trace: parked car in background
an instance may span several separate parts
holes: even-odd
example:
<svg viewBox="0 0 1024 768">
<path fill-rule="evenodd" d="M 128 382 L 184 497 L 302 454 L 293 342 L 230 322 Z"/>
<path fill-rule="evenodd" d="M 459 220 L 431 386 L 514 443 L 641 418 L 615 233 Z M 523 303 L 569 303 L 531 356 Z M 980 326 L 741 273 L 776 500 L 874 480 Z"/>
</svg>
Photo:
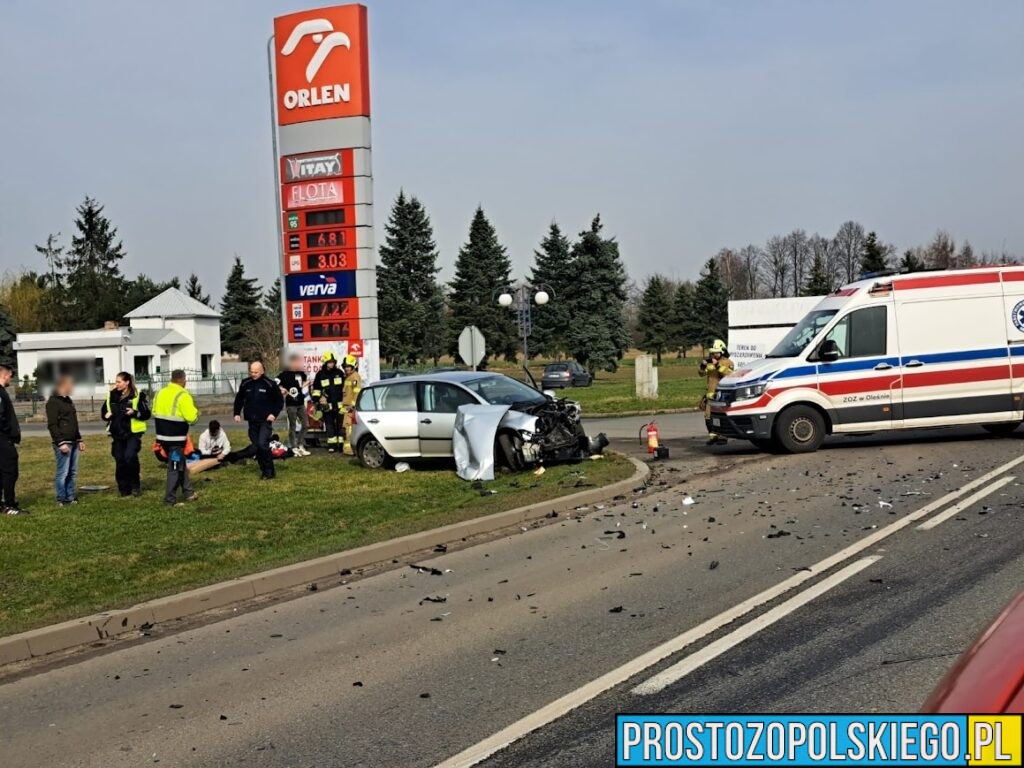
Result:
<svg viewBox="0 0 1024 768">
<path fill-rule="evenodd" d="M 542 377 L 542 389 L 556 389 L 568 387 L 584 387 L 592 385 L 592 375 L 581 365 L 575 361 L 560 362 L 548 364 L 545 368 Z"/>
<path fill-rule="evenodd" d="M 374 382 L 363 389 L 356 403 L 356 420 L 351 439 L 361 463 L 370 469 L 391 465 L 395 459 L 452 457 L 456 415 L 461 405 L 509 405 L 496 434 L 495 457 L 507 466 L 518 469 L 544 462 L 583 459 L 604 446 L 591 443 L 581 425 L 579 405 L 573 401 L 552 398 L 523 383 L 502 374 L 471 371 L 455 371 Z"/>
</svg>

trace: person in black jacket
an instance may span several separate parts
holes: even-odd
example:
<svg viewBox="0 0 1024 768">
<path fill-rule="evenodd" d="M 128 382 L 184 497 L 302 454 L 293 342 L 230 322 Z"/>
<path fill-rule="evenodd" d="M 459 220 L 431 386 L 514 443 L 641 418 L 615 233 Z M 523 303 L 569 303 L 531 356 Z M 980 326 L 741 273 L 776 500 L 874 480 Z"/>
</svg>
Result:
<svg viewBox="0 0 1024 768">
<path fill-rule="evenodd" d="M 111 438 L 111 454 L 115 461 L 115 478 L 121 496 L 141 496 L 141 469 L 139 459 L 143 437 L 146 431 L 146 422 L 151 416 L 151 409 L 145 392 L 137 389 L 132 373 L 121 371 L 115 378 L 115 384 L 101 407 L 101 418 L 107 422 L 107 430 Z"/>
<path fill-rule="evenodd" d="M 64 375 L 59 378 L 45 406 L 47 425 L 52 441 L 56 461 L 55 484 L 57 503 L 59 507 L 78 503 L 76 485 L 80 453 L 86 449 L 80 432 L 76 408 L 71 397 L 74 387 L 74 381 L 70 376 Z"/>
<path fill-rule="evenodd" d="M 0 503 L 5 514 L 10 515 L 28 514 L 28 510 L 20 508 L 16 499 L 16 485 L 19 474 L 19 460 L 17 447 L 21 439 L 21 432 L 13 402 L 6 390 L 10 383 L 14 371 L 9 366 L 0 364 L 0 495 Z"/>
<path fill-rule="evenodd" d="M 277 383 L 266 376 L 263 364 L 257 361 L 250 364 L 249 371 L 250 377 L 240 384 L 234 403 L 234 421 L 240 423 L 243 411 L 248 424 L 248 433 L 250 441 L 255 448 L 256 456 L 261 472 L 261 478 L 267 480 L 274 478 L 276 474 L 270 449 L 270 442 L 273 431 L 273 423 L 284 406 L 283 396 Z"/>
</svg>

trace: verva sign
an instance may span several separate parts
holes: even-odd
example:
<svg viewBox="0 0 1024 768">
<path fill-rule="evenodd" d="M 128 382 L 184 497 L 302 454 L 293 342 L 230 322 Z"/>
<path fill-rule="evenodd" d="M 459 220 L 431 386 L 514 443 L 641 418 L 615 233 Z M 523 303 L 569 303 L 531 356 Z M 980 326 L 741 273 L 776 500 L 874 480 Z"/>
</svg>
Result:
<svg viewBox="0 0 1024 768">
<path fill-rule="evenodd" d="M 352 4 L 299 12 L 275 18 L 274 23 L 276 106 L 278 125 L 285 125 L 314 120 L 355 116 L 370 116 L 367 17 L 365 5 Z"/>
</svg>

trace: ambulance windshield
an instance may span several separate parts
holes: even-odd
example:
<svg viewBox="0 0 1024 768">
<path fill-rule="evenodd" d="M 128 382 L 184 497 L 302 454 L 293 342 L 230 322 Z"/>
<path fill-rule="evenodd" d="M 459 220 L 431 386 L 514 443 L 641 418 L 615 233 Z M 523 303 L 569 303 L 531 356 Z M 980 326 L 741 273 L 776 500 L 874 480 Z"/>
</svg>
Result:
<svg viewBox="0 0 1024 768">
<path fill-rule="evenodd" d="M 786 334 L 766 358 L 785 358 L 798 356 L 829 322 L 832 317 L 837 313 L 838 309 L 829 309 L 827 310 L 817 310 L 809 313 Z"/>
</svg>

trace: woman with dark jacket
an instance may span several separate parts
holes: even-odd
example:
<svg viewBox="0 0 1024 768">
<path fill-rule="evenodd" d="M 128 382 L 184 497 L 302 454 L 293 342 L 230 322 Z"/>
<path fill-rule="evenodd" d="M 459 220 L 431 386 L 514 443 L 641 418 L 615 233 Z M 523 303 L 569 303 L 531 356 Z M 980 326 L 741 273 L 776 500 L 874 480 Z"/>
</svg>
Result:
<svg viewBox="0 0 1024 768">
<path fill-rule="evenodd" d="M 146 421 L 152 416 L 146 393 L 137 389 L 132 374 L 120 371 L 116 376 L 114 388 L 110 391 L 101 409 L 101 416 L 108 424 L 107 429 L 112 441 L 111 453 L 115 461 L 115 474 L 120 496 L 141 496 L 141 471 L 139 459 L 143 436 L 146 430 Z"/>
</svg>

